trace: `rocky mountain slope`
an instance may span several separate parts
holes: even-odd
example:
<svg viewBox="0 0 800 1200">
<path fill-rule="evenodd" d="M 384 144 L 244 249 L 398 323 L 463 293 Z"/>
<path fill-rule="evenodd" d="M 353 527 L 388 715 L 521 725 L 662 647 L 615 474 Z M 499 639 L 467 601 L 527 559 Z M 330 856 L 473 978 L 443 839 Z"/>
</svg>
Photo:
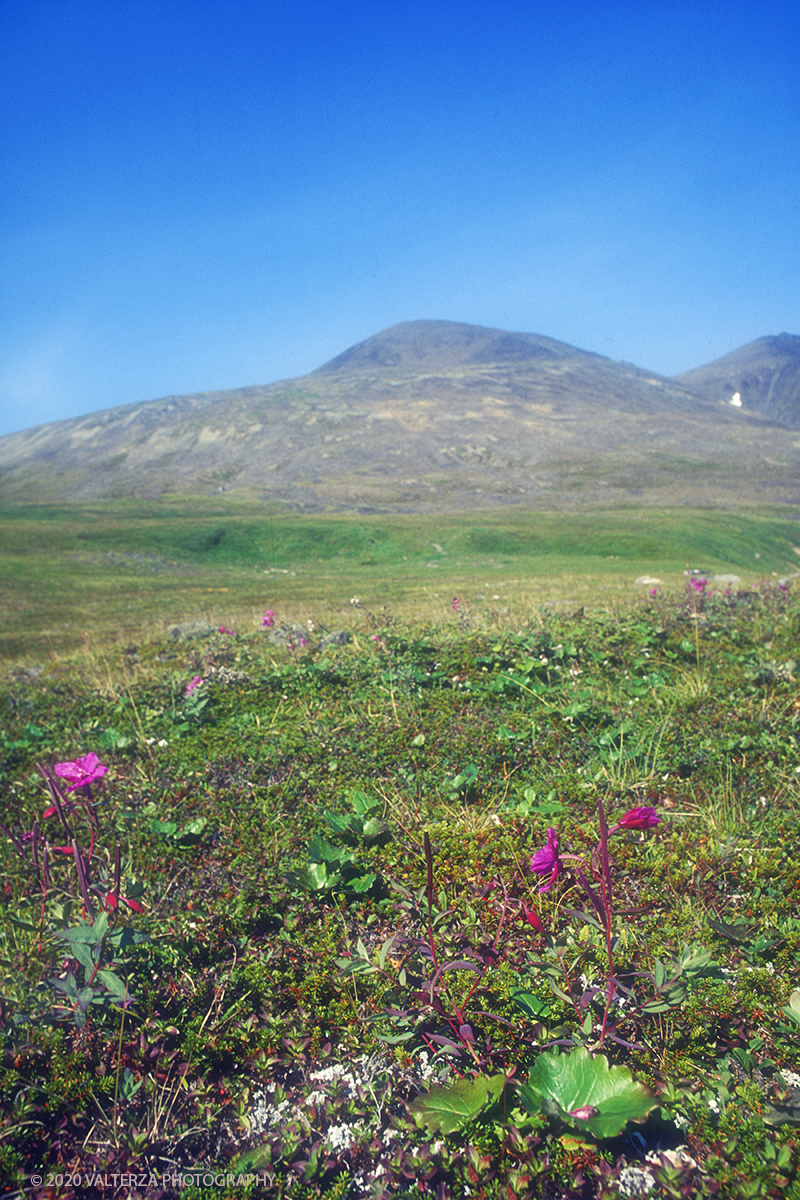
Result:
<svg viewBox="0 0 800 1200">
<path fill-rule="evenodd" d="M 707 399 L 728 403 L 795 428 L 800 428 L 800 337 L 784 333 L 778 336 L 761 338 L 711 363 L 677 376 L 678 381 Z"/>
<path fill-rule="evenodd" d="M 54 501 L 247 489 L 252 494 L 300 508 L 416 511 L 516 504 L 557 507 L 625 501 L 640 503 L 800 502 L 800 430 L 795 439 L 786 430 L 800 426 L 791 373 L 763 379 L 741 407 L 730 405 L 732 375 L 726 367 L 702 379 L 697 371 L 673 380 L 544 337 L 441 321 L 416 321 L 399 324 L 351 348 L 305 377 L 264 386 L 170 398 L 115 408 L 0 438 L 0 499 Z M 768 359 L 754 357 L 750 372 L 769 370 Z M 749 397 L 767 395 L 759 408 Z M 699 372 L 726 364 L 735 354 Z"/>
</svg>

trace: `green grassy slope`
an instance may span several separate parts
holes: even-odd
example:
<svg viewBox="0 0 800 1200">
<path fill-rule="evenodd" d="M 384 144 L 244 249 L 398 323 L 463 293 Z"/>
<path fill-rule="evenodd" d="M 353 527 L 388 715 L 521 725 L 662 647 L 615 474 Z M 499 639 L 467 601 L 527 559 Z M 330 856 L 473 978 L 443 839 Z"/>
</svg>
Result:
<svg viewBox="0 0 800 1200">
<path fill-rule="evenodd" d="M 656 576 L 666 588 L 677 586 L 687 565 L 710 574 L 737 574 L 747 585 L 763 575 L 789 575 L 797 564 L 795 510 L 726 513 L 710 510 L 606 509 L 590 513 L 521 512 L 413 516 L 311 515 L 272 513 L 247 502 L 195 498 L 169 502 L 121 501 L 89 506 L 8 506 L 0 509 L 0 652 L 7 657 L 70 648 L 87 635 L 141 636 L 141 630 L 197 616 L 224 623 L 253 621 L 265 606 L 289 608 L 313 601 L 343 607 L 355 593 L 371 603 L 388 603 L 417 613 L 424 602 L 440 606 L 457 593 L 472 601 L 603 604 L 614 596 L 629 596 L 638 576 Z"/>
</svg>

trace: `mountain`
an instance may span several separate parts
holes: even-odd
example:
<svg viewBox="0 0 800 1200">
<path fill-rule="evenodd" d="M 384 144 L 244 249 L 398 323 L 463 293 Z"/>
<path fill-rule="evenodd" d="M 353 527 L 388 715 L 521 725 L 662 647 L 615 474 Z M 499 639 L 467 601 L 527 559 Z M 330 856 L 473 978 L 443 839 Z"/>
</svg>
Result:
<svg viewBox="0 0 800 1200">
<path fill-rule="evenodd" d="M 602 503 L 800 503 L 800 438 L 794 443 L 784 427 L 748 403 L 737 409 L 713 376 L 690 385 L 685 376 L 671 379 L 541 336 L 443 321 L 412 321 L 396 325 L 352 347 L 305 377 L 261 386 L 162 399 L 110 409 L 0 438 L 0 499 L 10 501 L 92 501 L 111 497 L 239 491 L 304 510 L 423 511 L 508 505 L 563 507 Z"/>
<path fill-rule="evenodd" d="M 675 377 L 677 381 L 708 399 L 730 404 L 736 396 L 743 410 L 773 419 L 794 428 L 800 428 L 800 337 L 784 333 L 777 336 L 761 338 L 713 362 Z"/>
</svg>

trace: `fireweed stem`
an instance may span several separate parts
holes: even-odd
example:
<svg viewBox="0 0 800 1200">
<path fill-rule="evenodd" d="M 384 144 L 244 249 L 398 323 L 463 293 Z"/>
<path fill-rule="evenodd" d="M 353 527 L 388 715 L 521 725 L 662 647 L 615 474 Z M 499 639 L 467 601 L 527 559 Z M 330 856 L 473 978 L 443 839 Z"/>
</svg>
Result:
<svg viewBox="0 0 800 1200">
<path fill-rule="evenodd" d="M 126 980 L 124 999 L 121 1011 L 120 1027 L 115 1084 L 113 1117 L 112 1128 L 115 1146 L 118 1147 L 117 1130 L 118 1106 L 120 1075 L 122 1063 L 122 1045 L 125 1015 L 128 996 L 128 983 Z"/>
<path fill-rule="evenodd" d="M 426 863 L 426 892 L 428 907 L 428 942 L 431 952 L 434 969 L 434 972 L 438 971 L 438 960 L 433 932 L 432 919 L 433 898 L 434 894 L 432 849 L 429 834 L 427 829 L 424 834 L 424 851 Z"/>
<path fill-rule="evenodd" d="M 604 922 L 607 958 L 607 981 L 605 1005 L 602 1025 L 598 1045 L 604 1044 L 610 1009 L 616 989 L 613 950 L 612 915 L 612 905 L 613 901 L 608 851 L 608 830 L 602 798 L 598 793 L 597 802 L 600 832 L 601 886 L 605 918 Z"/>
</svg>

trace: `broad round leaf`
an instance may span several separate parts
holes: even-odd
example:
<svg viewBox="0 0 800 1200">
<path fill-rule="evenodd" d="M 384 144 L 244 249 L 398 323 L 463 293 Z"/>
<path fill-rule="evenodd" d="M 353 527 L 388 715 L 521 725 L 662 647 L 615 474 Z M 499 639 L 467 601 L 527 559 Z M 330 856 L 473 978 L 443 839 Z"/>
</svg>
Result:
<svg viewBox="0 0 800 1200">
<path fill-rule="evenodd" d="M 528 1083 L 520 1088 L 520 1097 L 528 1112 L 552 1112 L 554 1104 L 564 1121 L 599 1138 L 613 1137 L 621 1133 L 628 1121 L 643 1121 L 658 1102 L 646 1085 L 634 1081 L 629 1070 L 621 1066 L 610 1067 L 604 1055 L 591 1056 L 585 1048 L 579 1047 L 566 1056 L 555 1053 L 545 1053 L 539 1056 L 529 1076 Z"/>
</svg>

